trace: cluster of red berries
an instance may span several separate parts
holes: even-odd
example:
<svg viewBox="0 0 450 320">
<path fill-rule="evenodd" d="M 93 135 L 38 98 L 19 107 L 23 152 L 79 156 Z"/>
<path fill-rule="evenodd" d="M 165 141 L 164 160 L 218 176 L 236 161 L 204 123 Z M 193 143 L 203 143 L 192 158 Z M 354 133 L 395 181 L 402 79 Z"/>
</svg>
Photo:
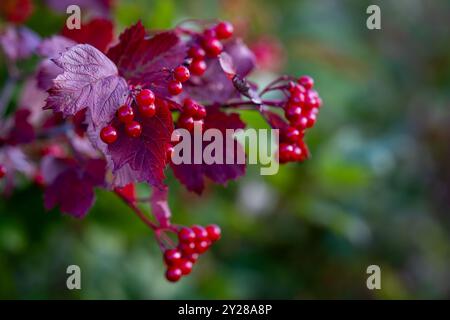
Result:
<svg viewBox="0 0 450 320">
<path fill-rule="evenodd" d="M 221 22 L 210 28 L 206 29 L 201 36 L 199 42 L 191 46 L 188 51 L 188 56 L 191 60 L 189 67 L 190 73 L 197 76 L 203 75 L 207 68 L 207 65 L 205 61 L 206 57 L 215 58 L 222 52 L 223 48 L 222 40 L 228 39 L 232 37 L 234 32 L 234 28 L 232 24 L 228 22 Z"/>
<path fill-rule="evenodd" d="M 6 168 L 2 165 L 0 163 L 0 179 L 2 179 L 6 174 Z"/>
<path fill-rule="evenodd" d="M 117 111 L 117 118 L 121 124 L 123 123 L 126 134 L 130 137 L 137 138 L 142 134 L 142 127 L 140 123 L 135 120 L 135 108 L 133 108 L 133 104 L 124 104 Z M 150 89 L 143 89 L 136 95 L 135 100 L 139 114 L 143 117 L 149 118 L 154 116 L 156 114 L 155 95 Z M 116 128 L 112 125 L 108 125 L 101 130 L 100 134 L 101 140 L 107 144 L 112 144 L 118 139 L 118 133 Z"/>
<path fill-rule="evenodd" d="M 204 119 L 206 116 L 206 111 L 205 107 L 199 104 L 190 98 L 186 98 L 183 103 L 183 108 L 177 122 L 177 127 L 186 129 L 191 132 L 194 128 L 194 126 L 199 126 L 203 129 Z"/>
<path fill-rule="evenodd" d="M 189 69 L 185 66 L 184 65 L 180 65 L 173 70 L 172 74 L 173 78 L 168 84 L 168 89 L 169 93 L 173 96 L 179 95 L 182 91 L 183 87 L 182 83 L 188 81 L 190 77 L 190 73 Z"/>
<path fill-rule="evenodd" d="M 316 122 L 317 116 L 320 108 L 322 104 L 322 100 L 318 94 L 317 91 L 313 90 L 314 84 L 314 80 L 309 76 L 301 76 L 296 82 L 289 82 L 288 89 L 289 93 L 289 97 L 284 109 L 286 119 L 289 121 L 289 126 L 280 132 L 279 159 L 280 163 L 284 163 L 294 161 L 304 161 L 308 156 L 308 150 L 303 140 L 306 129 L 312 128 Z"/>
<path fill-rule="evenodd" d="M 181 277 L 190 273 L 200 254 L 205 253 L 214 242 L 220 239 L 221 235 L 221 230 L 219 226 L 215 225 L 209 225 L 205 228 L 199 225 L 195 225 L 190 228 L 186 227 L 181 228 L 177 234 L 179 243 L 176 249 L 168 249 L 164 251 L 164 261 L 167 266 L 166 275 L 167 280 L 174 282 L 178 281 Z"/>
</svg>

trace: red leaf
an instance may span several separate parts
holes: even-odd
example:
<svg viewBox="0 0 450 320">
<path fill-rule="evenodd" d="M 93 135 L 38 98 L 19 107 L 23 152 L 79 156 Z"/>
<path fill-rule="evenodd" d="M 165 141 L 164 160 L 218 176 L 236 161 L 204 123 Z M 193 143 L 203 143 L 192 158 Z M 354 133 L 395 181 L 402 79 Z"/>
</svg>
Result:
<svg viewBox="0 0 450 320">
<path fill-rule="evenodd" d="M 112 42 L 114 34 L 113 31 L 113 24 L 109 19 L 96 18 L 85 24 L 82 24 L 80 29 L 68 29 L 65 24 L 64 28 L 61 33 L 65 37 L 74 41 L 81 44 L 89 44 L 95 47 L 100 51 L 105 52 L 111 42 Z"/>
<path fill-rule="evenodd" d="M 140 22 L 124 31 L 120 36 L 120 42 L 109 50 L 107 54 L 110 59 L 115 62 L 119 70 L 120 75 L 127 79 L 131 83 L 135 85 L 141 84 L 150 87 L 156 94 L 167 96 L 167 85 L 170 78 L 169 70 L 174 68 L 183 62 L 186 55 L 186 49 L 175 32 L 165 32 L 157 34 L 152 37 L 148 37 L 142 24 Z"/>
</svg>

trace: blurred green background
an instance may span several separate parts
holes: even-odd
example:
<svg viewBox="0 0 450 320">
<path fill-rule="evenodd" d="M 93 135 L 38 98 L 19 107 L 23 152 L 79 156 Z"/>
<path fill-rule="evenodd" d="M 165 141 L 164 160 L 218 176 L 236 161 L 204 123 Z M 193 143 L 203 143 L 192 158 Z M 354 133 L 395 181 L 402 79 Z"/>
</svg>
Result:
<svg viewBox="0 0 450 320">
<path fill-rule="evenodd" d="M 328 0 L 318 1 L 269 1 L 233 0 L 224 1 L 124 0 L 115 2 L 114 17 L 118 32 L 141 18 L 148 28 L 169 28 L 185 18 L 218 18 L 232 21 L 249 44 L 269 43 L 272 48 L 266 67 L 254 76 L 254 81 L 265 82 L 277 73 L 308 74 L 313 76 L 325 103 L 316 126 L 306 135 L 313 157 L 305 163 L 282 166 L 277 176 L 260 177 L 258 167 L 250 167 L 246 176 L 224 188 L 210 185 L 203 198 L 187 193 L 170 174 L 167 182 L 171 185 L 170 203 L 175 221 L 181 224 L 221 224 L 224 237 L 199 261 L 191 275 L 174 284 L 166 282 L 160 253 L 152 234 L 121 201 L 104 191 L 97 191 L 98 201 L 85 220 L 77 221 L 56 211 L 46 213 L 43 208 L 41 191 L 31 186 L 18 190 L 11 199 L 0 201 L 0 298 L 162 299 L 271 298 L 303 299 L 308 298 L 450 298 L 450 27 L 450 2 L 437 0 L 341 1 Z M 27 24 L 43 36 L 59 30 L 62 18 L 39 7 Z M 78 264 L 82 271 L 82 290 L 68 291 L 65 286 L 67 265 Z M 370 291 L 366 286 L 366 267 L 373 264 L 381 266 L 382 289 Z M 366 7 L 377 3 L 381 9 L 382 30 L 366 29 Z M 247 112 L 244 116 L 253 126 L 261 126 L 263 120 Z"/>
</svg>

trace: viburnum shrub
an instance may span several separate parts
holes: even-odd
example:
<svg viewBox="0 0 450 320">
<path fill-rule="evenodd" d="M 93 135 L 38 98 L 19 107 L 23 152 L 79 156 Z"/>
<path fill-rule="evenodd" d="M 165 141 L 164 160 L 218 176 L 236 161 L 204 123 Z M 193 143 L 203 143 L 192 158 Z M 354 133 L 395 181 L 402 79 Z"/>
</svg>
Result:
<svg viewBox="0 0 450 320">
<path fill-rule="evenodd" d="M 174 146 L 170 138 L 175 128 L 183 128 L 192 131 L 195 125 L 205 129 L 215 128 L 221 131 L 244 128 L 245 124 L 237 113 L 239 109 L 251 109 L 260 114 L 272 128 L 280 130 L 279 163 L 304 161 L 310 155 L 304 139 L 306 130 L 314 126 L 322 101 L 314 87 L 314 80 L 308 76 L 295 77 L 286 75 L 280 76 L 260 90 L 247 78 L 255 68 L 255 57 L 241 39 L 234 37 L 234 26 L 228 22 L 216 22 L 188 21 L 166 31 L 146 31 L 140 22 L 128 28 L 114 42 L 111 22 L 103 19 L 95 19 L 82 25 L 80 30 L 64 30 L 58 35 L 42 39 L 25 27 L 9 25 L 2 33 L 0 43 L 7 58 L 11 81 L 24 80 L 18 106 L 0 120 L 0 181 L 4 195 L 9 195 L 14 188 L 18 173 L 30 178 L 43 189 L 45 208 L 50 209 L 59 205 L 60 211 L 82 219 L 94 203 L 96 187 L 108 189 L 122 199 L 155 234 L 167 267 L 166 278 L 171 282 L 189 274 L 200 255 L 205 253 L 221 236 L 220 227 L 214 224 L 203 226 L 182 226 L 172 222 L 168 201 L 168 187 L 164 184 L 165 170 L 172 170 L 175 176 L 187 189 L 200 195 L 205 188 L 205 178 L 222 185 L 245 174 L 245 164 L 175 164 L 170 161 Z M 16 62 L 34 54 L 41 58 L 36 70 L 28 76 L 17 68 Z M 148 199 L 138 199 L 135 188 L 136 183 L 144 183 L 152 187 L 152 192 Z M 150 202 L 152 217 L 143 211 L 140 202 Z M 3 100 L 0 115 L 5 114 L 5 104 Z M 238 142 L 234 141 L 234 149 L 242 148 Z M 272 99 L 266 98 L 270 92 Z"/>
</svg>

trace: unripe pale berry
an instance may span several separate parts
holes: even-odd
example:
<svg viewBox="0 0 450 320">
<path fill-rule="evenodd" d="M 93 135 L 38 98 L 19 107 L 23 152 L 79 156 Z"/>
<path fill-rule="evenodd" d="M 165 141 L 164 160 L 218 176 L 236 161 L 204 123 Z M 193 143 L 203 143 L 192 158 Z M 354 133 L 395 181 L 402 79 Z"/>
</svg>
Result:
<svg viewBox="0 0 450 320">
<path fill-rule="evenodd" d="M 111 144 L 115 142 L 117 140 L 118 136 L 117 130 L 112 126 L 110 124 L 102 129 L 100 133 L 100 137 L 103 142 L 107 144 Z"/>
</svg>

